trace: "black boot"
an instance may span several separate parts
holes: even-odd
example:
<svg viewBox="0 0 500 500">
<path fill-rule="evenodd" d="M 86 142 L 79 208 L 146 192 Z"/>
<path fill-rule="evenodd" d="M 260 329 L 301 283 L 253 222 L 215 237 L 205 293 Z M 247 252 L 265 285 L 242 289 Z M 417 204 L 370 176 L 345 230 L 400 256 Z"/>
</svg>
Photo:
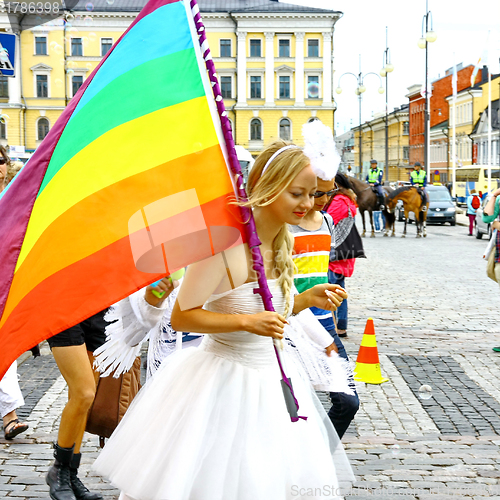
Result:
<svg viewBox="0 0 500 500">
<path fill-rule="evenodd" d="M 53 500 L 76 500 L 76 498 L 71 485 L 70 468 L 71 459 L 73 455 L 74 445 L 70 448 L 63 448 L 54 443 L 54 452 L 55 462 L 49 470 L 46 476 L 46 482 L 50 488 L 50 498 Z"/>
<path fill-rule="evenodd" d="M 75 496 L 77 500 L 101 500 L 104 498 L 99 493 L 91 492 L 88 489 L 77 476 L 78 470 L 80 463 L 81 457 L 81 453 L 73 454 L 70 466 L 71 486 L 73 490 Z"/>
</svg>

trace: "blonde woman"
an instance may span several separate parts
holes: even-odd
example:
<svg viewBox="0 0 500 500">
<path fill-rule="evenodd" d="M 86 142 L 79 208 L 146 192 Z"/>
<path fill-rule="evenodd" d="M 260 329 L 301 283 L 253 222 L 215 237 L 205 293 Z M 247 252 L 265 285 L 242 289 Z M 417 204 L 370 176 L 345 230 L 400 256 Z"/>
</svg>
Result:
<svg viewBox="0 0 500 500">
<path fill-rule="evenodd" d="M 339 498 L 339 478 L 347 482 L 353 479 L 352 472 L 334 429 L 313 392 L 305 374 L 283 357 L 300 406 L 299 415 L 307 418 L 291 423 L 282 393 L 279 370 L 273 348 L 273 339 L 282 339 L 287 317 L 311 306 L 335 310 L 346 296 L 337 285 L 318 285 L 296 296 L 292 296 L 294 266 L 292 258 L 293 239 L 286 224 L 297 224 L 312 207 L 317 185 L 308 157 L 296 146 L 278 140 L 269 146 L 255 162 L 248 181 L 249 203 L 252 207 L 264 259 L 266 276 L 276 312 L 265 312 L 260 297 L 253 292 L 258 285 L 247 247 L 243 245 L 189 267 L 172 313 L 171 323 L 174 330 L 205 333 L 200 347 L 179 351 L 165 360 L 158 371 L 139 394 L 93 466 L 105 475 L 129 497 L 138 500 L 279 500 L 306 498 L 312 488 L 322 488 L 323 498 Z"/>
</svg>

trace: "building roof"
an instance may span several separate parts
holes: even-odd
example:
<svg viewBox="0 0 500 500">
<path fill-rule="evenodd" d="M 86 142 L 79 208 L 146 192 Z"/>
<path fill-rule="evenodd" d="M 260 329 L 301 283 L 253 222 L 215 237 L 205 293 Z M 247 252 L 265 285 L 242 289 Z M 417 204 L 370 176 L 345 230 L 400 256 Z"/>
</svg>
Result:
<svg viewBox="0 0 500 500">
<path fill-rule="evenodd" d="M 221 12 L 244 13 L 270 12 L 271 13 L 333 13 L 340 14 L 340 12 L 332 10 L 315 8 L 279 2 L 276 0 L 198 0 L 198 4 L 201 12 Z M 90 3 L 93 7 L 92 12 L 139 12 L 146 4 L 148 0 L 113 0 L 110 5 L 110 0 L 93 0 L 90 2 L 87 0 L 78 0 L 78 2 L 72 10 L 77 11 L 84 11 L 89 10 L 85 7 Z"/>
<path fill-rule="evenodd" d="M 492 113 L 491 120 L 492 130 L 498 130 L 500 127 L 500 114 L 499 99 L 491 102 L 491 109 Z M 488 107 L 486 107 L 479 117 L 471 134 L 477 134 L 483 117 L 486 119 L 488 115 Z"/>
<path fill-rule="evenodd" d="M 438 124 L 431 127 L 431 130 L 448 129 L 449 127 L 449 121 L 447 120 L 444 121 Z"/>
</svg>

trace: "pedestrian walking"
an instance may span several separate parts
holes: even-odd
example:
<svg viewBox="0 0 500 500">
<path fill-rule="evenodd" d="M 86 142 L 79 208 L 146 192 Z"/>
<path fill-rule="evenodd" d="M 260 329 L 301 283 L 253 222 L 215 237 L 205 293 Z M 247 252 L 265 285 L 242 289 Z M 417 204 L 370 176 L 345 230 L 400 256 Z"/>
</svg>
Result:
<svg viewBox="0 0 500 500">
<path fill-rule="evenodd" d="M 472 236 L 476 222 L 476 216 L 477 210 L 481 204 L 481 197 L 477 194 L 475 189 L 472 189 L 469 196 L 468 196 L 466 201 L 467 205 L 467 215 L 469 219 L 469 236 Z"/>
<path fill-rule="evenodd" d="M 332 217 L 334 224 L 338 224 L 342 220 L 350 217 L 354 218 L 357 212 L 356 200 L 356 196 L 348 179 L 343 173 L 337 173 L 335 180 L 336 189 L 327 210 L 328 214 Z M 334 256 L 329 263 L 328 279 L 329 283 L 336 284 L 345 289 L 345 278 L 351 277 L 354 271 L 355 262 L 355 258 L 339 260 Z M 347 337 L 348 317 L 348 299 L 344 300 L 335 313 L 337 325 L 337 332 L 339 337 Z"/>
<path fill-rule="evenodd" d="M 4 376 L 0 381 L 0 411 L 3 421 L 4 438 L 10 440 L 28 429 L 29 425 L 20 421 L 17 414 L 16 410 L 25 404 L 18 381 L 17 366 L 17 360 L 9 368 Z M 12 164 L 8 156 L 4 147 L 0 145 L 0 192 L 3 191 L 12 180 L 20 169 L 17 165 L 12 168 Z"/>
<path fill-rule="evenodd" d="M 312 166 L 317 176 L 317 190 L 314 194 L 314 206 L 304 217 L 299 225 L 289 226 L 294 238 L 294 245 L 293 256 L 297 269 L 295 276 L 295 285 L 299 293 L 307 290 L 316 284 L 328 282 L 328 271 L 330 252 L 334 251 L 333 230 L 333 220 L 330 214 L 322 212 L 330 199 L 334 195 L 335 180 L 338 164 L 330 155 L 323 153 L 321 157 L 329 161 L 325 169 L 314 168 L 316 163 L 312 160 Z M 359 399 L 356 390 L 352 372 L 347 375 L 352 394 L 339 391 L 329 391 L 332 406 L 328 414 L 341 440 L 359 408 Z M 349 362 L 345 348 L 336 331 L 331 311 L 312 307 L 311 310 L 333 339 L 333 343 L 325 348 L 328 354 L 334 349 L 339 356 Z M 307 132 L 304 133 L 307 149 Z M 346 302 L 346 298 L 339 307 Z"/>
<path fill-rule="evenodd" d="M 340 304 L 345 293 L 332 284 L 318 285 L 292 298 L 293 277 L 292 238 L 287 226 L 298 224 L 311 206 L 316 187 L 316 176 L 309 165 L 310 161 L 298 147 L 280 140 L 267 147 L 255 162 L 248 180 L 249 201 L 247 205 L 252 207 L 263 256 L 266 275 L 277 313 L 264 311 L 262 301 L 254 292 L 259 285 L 246 245 L 236 247 L 212 258 L 189 266 L 174 307 L 171 324 L 174 330 L 205 333 L 200 347 L 177 352 L 165 360 L 156 374 L 141 391 L 93 466 L 132 498 L 153 500 L 197 498 L 229 500 L 247 498 L 258 500 L 290 498 L 292 484 L 298 489 L 339 484 L 339 480 L 350 482 L 353 476 L 333 426 L 318 403 L 303 372 L 287 360 L 286 351 L 281 353 L 300 405 L 299 414 L 308 418 L 291 422 L 282 392 L 280 371 L 277 366 L 272 339 L 283 339 L 287 317 L 312 306 L 332 310 Z M 333 488 L 325 498 L 339 498 L 340 493 Z M 230 270 L 232 280 L 228 280 L 226 268 Z"/>
<path fill-rule="evenodd" d="M 52 500 L 101 500 L 103 496 L 98 493 L 90 492 L 77 476 L 81 458 L 80 450 L 88 414 L 95 397 L 97 378 L 92 368 L 94 359 L 93 352 L 106 341 L 105 330 L 108 323 L 104 320 L 105 310 L 92 316 L 86 320 L 48 339 L 48 342 L 57 365 L 68 386 L 68 401 L 62 413 L 58 431 L 57 440 L 54 444 L 54 454 L 55 462 L 50 468 L 46 476 L 46 482 L 50 488 L 50 496 Z"/>
<path fill-rule="evenodd" d="M 495 252 L 495 262 L 494 271 L 496 280 L 500 285 L 500 222 L 497 220 L 500 213 L 500 188 L 495 190 L 484 208 L 482 218 L 484 223 L 491 224 L 491 229 L 496 231 L 496 239 L 494 248 L 490 251 Z M 495 352 L 500 352 L 500 346 L 492 348 Z"/>
</svg>

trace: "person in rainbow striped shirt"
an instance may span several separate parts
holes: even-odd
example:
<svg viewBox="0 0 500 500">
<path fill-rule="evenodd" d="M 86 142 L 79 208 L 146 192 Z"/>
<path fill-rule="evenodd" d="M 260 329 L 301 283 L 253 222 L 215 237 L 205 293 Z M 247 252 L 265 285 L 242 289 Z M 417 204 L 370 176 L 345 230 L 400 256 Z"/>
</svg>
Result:
<svg viewBox="0 0 500 500">
<path fill-rule="evenodd" d="M 293 279 L 299 294 L 318 284 L 328 283 L 328 271 L 330 252 L 334 251 L 333 230 L 334 225 L 332 217 L 326 213 L 322 213 L 329 200 L 335 192 L 335 176 L 337 172 L 339 162 L 335 160 L 336 155 L 324 154 L 320 155 L 321 161 L 315 161 L 315 155 L 309 153 L 313 170 L 317 176 L 317 189 L 314 195 L 314 204 L 312 209 L 303 216 L 303 221 L 298 225 L 290 226 L 290 230 L 294 236 L 293 258 L 297 269 Z M 355 395 L 351 395 L 341 392 L 330 392 L 330 398 L 333 403 L 328 415 L 340 438 L 343 436 L 359 408 L 359 400 L 351 372 L 349 376 L 349 385 Z M 330 333 L 334 341 L 326 349 L 328 356 L 332 350 L 338 353 L 344 359 L 349 360 L 341 340 L 337 334 L 332 312 L 311 306 L 311 310 L 325 329 Z M 307 150 L 308 134 L 304 132 L 306 143 L 305 151 Z M 330 162 L 323 162 L 322 158 L 331 158 Z M 315 130 L 319 128 L 320 124 L 314 124 Z"/>
</svg>

